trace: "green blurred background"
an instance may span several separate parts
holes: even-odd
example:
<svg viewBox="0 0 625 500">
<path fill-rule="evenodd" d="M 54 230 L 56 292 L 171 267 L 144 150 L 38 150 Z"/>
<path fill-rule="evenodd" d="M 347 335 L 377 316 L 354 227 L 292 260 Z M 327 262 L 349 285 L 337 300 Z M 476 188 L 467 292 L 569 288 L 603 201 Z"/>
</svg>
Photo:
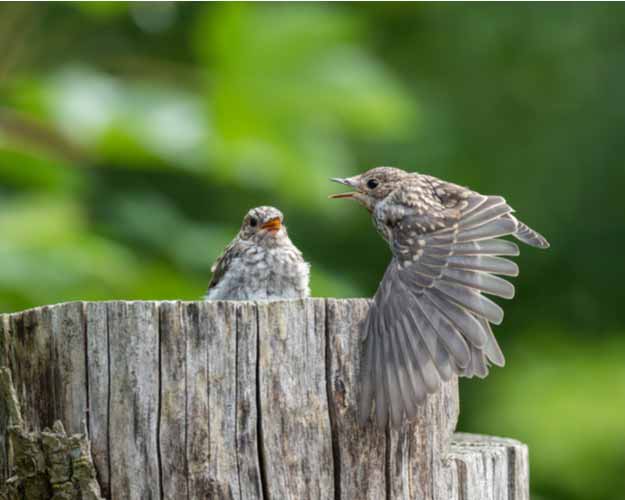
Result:
<svg viewBox="0 0 625 500">
<path fill-rule="evenodd" d="M 506 305 L 506 322 L 495 330 L 507 355 L 507 368 L 494 370 L 486 381 L 463 381 L 461 430 L 510 436 L 530 444 L 533 499 L 625 499 L 625 309 L 623 305 L 625 225 L 625 5 L 611 4 L 351 4 L 155 4 L 92 3 L 86 4 L 0 4 L 0 313 L 75 299 L 200 299 L 210 276 L 210 265 L 237 230 L 244 212 L 255 205 L 272 204 L 284 210 L 292 239 L 312 263 L 312 288 L 314 296 L 372 296 L 390 255 L 361 207 L 326 198 L 337 189 L 326 178 L 349 175 L 382 163 L 425 172 L 489 193 L 503 193 L 524 221 L 547 236 L 553 246 L 548 252 L 522 248 L 516 300 Z"/>
</svg>

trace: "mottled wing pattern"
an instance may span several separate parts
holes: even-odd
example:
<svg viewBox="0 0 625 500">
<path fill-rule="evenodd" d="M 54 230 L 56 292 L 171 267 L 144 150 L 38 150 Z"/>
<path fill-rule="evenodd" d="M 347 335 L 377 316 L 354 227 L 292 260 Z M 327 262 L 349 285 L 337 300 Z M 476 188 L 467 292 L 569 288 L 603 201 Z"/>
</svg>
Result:
<svg viewBox="0 0 625 500">
<path fill-rule="evenodd" d="M 228 270 L 231 262 L 234 256 L 238 241 L 236 238 L 228 244 L 221 255 L 216 259 L 211 268 L 212 275 L 208 286 L 207 293 L 219 283 Z"/>
<path fill-rule="evenodd" d="M 389 419 L 393 426 L 399 426 L 405 417 L 412 418 L 426 395 L 437 391 L 442 381 L 448 381 L 453 374 L 484 377 L 488 374 L 488 362 L 503 366 L 504 357 L 491 330 L 490 323 L 499 324 L 503 319 L 503 310 L 483 294 L 509 299 L 514 295 L 514 286 L 497 275 L 516 276 L 519 270 L 515 263 L 502 257 L 519 255 L 517 244 L 499 238 L 508 235 L 516 235 L 520 224 L 512 214 L 512 208 L 500 196 L 484 196 L 452 184 L 431 186 L 437 204 L 433 207 L 431 203 L 409 210 L 392 228 L 392 246 L 394 256 L 379 287 L 364 325 L 365 335 L 361 369 L 362 389 L 360 404 L 360 420 L 368 420 L 374 400 L 376 423 L 383 428 Z"/>
</svg>

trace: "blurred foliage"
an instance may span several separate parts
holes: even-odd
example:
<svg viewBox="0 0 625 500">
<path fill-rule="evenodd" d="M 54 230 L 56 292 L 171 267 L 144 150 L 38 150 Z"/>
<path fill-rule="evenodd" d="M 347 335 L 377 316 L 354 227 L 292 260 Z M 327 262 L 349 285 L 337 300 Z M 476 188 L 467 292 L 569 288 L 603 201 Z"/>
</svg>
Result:
<svg viewBox="0 0 625 500">
<path fill-rule="evenodd" d="M 274 204 L 285 212 L 291 236 L 313 265 L 312 293 L 343 297 L 373 294 L 389 255 L 361 208 L 325 198 L 336 189 L 326 177 L 350 174 L 384 163 L 427 172 L 490 193 L 503 193 L 526 222 L 548 236 L 553 246 L 547 253 L 523 248 L 516 300 L 506 306 L 506 322 L 497 330 L 509 364 L 483 381 L 463 381 L 462 430 L 518 437 L 531 445 L 533 499 L 623 500 L 625 460 L 625 313 L 621 305 L 625 268 L 621 255 L 625 240 L 622 194 L 625 177 L 625 6 L 616 4 L 513 4 L 257 4 L 91 3 L 64 4 L 0 4 L 0 312 L 75 299 L 199 299 L 210 276 L 210 264 L 236 232 L 243 214 L 253 205 Z"/>
</svg>

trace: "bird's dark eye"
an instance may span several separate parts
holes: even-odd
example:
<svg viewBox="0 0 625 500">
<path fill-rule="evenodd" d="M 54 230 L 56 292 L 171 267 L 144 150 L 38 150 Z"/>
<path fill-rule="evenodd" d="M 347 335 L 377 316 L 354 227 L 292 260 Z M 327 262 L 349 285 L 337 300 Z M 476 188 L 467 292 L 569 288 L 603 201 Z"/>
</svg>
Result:
<svg viewBox="0 0 625 500">
<path fill-rule="evenodd" d="M 254 227 L 257 226 L 258 220 L 254 217 L 253 216 L 250 220 L 250 226 Z"/>
<path fill-rule="evenodd" d="M 375 189 L 378 185 L 379 184 L 377 180 L 375 179 L 370 179 L 367 183 L 367 187 L 370 189 Z"/>
</svg>

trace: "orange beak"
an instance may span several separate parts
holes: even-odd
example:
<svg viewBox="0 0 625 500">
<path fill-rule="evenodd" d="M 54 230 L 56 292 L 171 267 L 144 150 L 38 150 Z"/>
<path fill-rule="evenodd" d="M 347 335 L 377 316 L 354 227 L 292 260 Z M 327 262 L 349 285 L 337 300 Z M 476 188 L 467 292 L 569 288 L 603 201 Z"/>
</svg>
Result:
<svg viewBox="0 0 625 500">
<path fill-rule="evenodd" d="M 279 231 L 281 229 L 282 225 L 281 221 L 279 217 L 276 217 L 261 225 L 261 229 L 266 229 L 270 231 L 275 232 Z"/>
<path fill-rule="evenodd" d="M 352 198 L 358 193 L 356 192 L 347 192 L 345 193 L 333 194 L 328 197 L 331 199 L 348 198 Z M 352 187 L 354 186 L 350 180 L 351 179 L 335 178 L 330 178 L 331 181 L 346 185 Z"/>
</svg>

